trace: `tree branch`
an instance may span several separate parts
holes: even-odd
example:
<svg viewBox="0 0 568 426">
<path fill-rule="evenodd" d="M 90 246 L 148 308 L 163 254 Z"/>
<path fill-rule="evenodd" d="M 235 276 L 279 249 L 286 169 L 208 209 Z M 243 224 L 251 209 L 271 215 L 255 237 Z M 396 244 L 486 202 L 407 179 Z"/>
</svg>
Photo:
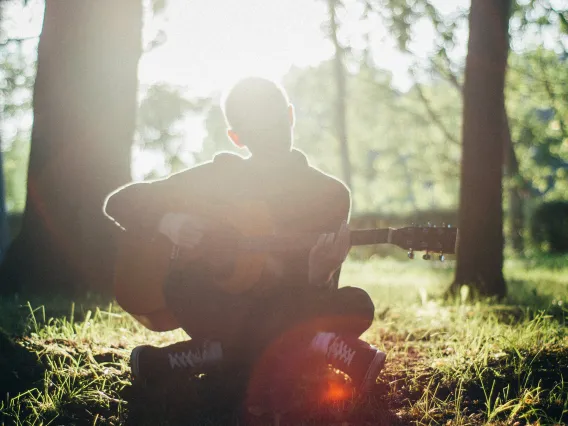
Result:
<svg viewBox="0 0 568 426">
<path fill-rule="evenodd" d="M 446 138 L 452 142 L 456 144 L 460 143 L 458 139 L 453 135 L 451 134 L 442 121 L 439 115 L 433 109 L 430 102 L 425 95 L 420 84 L 416 81 L 414 86 L 428 113 L 428 114 L 432 120 L 443 133 Z"/>
<path fill-rule="evenodd" d="M 446 70 L 442 70 L 440 65 L 438 64 L 431 58 L 430 61 L 435 68 L 437 72 L 454 86 L 458 92 L 463 95 L 463 85 L 459 81 L 456 75 L 452 72 L 451 67 L 452 63 L 445 50 L 444 49 L 442 56 L 447 66 Z"/>
</svg>

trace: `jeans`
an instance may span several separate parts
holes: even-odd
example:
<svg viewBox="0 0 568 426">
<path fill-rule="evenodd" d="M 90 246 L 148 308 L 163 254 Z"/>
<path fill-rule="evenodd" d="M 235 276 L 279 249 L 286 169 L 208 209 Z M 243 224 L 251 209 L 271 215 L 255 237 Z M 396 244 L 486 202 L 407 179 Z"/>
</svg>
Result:
<svg viewBox="0 0 568 426">
<path fill-rule="evenodd" d="M 167 305 L 172 311 L 186 333 L 193 339 L 220 340 L 227 355 L 244 356 L 253 355 L 260 351 L 267 345 L 292 330 L 297 330 L 297 335 L 312 336 L 317 332 L 331 332 L 358 337 L 372 325 L 374 317 L 374 305 L 368 294 L 362 289 L 353 287 L 344 287 L 337 289 L 322 289 L 304 286 L 273 288 L 253 297 L 246 293 L 233 295 L 205 282 L 170 279 L 164 290 Z"/>
</svg>

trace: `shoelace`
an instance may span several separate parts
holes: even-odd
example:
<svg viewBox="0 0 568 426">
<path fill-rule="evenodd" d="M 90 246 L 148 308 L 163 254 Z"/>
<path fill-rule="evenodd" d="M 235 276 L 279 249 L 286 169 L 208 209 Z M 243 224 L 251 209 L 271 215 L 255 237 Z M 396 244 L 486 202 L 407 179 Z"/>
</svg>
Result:
<svg viewBox="0 0 568 426">
<path fill-rule="evenodd" d="M 220 345 L 206 345 L 202 352 L 198 349 L 194 351 L 190 350 L 186 352 L 168 353 L 169 366 L 173 369 L 177 367 L 183 368 L 199 366 L 208 361 L 214 361 L 222 358 L 222 351 Z"/>
<path fill-rule="evenodd" d="M 356 351 L 352 349 L 343 341 L 339 338 L 336 338 L 329 347 L 327 352 L 327 356 L 335 359 L 339 359 L 349 366 L 354 358 Z"/>
</svg>

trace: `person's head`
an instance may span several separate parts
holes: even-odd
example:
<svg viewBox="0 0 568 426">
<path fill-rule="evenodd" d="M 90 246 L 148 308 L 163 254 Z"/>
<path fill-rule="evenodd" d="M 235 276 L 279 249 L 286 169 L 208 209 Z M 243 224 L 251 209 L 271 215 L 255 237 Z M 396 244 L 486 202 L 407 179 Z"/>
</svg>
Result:
<svg viewBox="0 0 568 426">
<path fill-rule="evenodd" d="M 284 89 L 272 81 L 258 77 L 249 77 L 240 81 L 229 91 L 224 100 L 223 109 L 228 128 L 228 136 L 233 143 L 240 147 L 247 147 L 253 155 L 264 156 L 271 156 L 290 151 L 292 144 L 292 129 L 294 122 L 294 113 Z"/>
</svg>

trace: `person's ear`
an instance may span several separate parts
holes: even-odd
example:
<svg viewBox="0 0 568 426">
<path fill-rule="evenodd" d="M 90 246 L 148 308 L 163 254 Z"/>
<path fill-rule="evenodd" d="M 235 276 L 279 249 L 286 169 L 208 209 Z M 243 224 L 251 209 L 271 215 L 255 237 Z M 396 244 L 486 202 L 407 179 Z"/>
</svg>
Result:
<svg viewBox="0 0 568 426">
<path fill-rule="evenodd" d="M 227 132 L 227 134 L 229 138 L 233 143 L 233 144 L 239 148 L 243 148 L 244 146 L 240 140 L 238 135 L 234 130 L 230 129 L 228 129 Z"/>
<path fill-rule="evenodd" d="M 294 127 L 295 123 L 295 113 L 294 106 L 291 104 L 288 105 L 288 110 L 290 126 L 293 127 Z"/>
</svg>

